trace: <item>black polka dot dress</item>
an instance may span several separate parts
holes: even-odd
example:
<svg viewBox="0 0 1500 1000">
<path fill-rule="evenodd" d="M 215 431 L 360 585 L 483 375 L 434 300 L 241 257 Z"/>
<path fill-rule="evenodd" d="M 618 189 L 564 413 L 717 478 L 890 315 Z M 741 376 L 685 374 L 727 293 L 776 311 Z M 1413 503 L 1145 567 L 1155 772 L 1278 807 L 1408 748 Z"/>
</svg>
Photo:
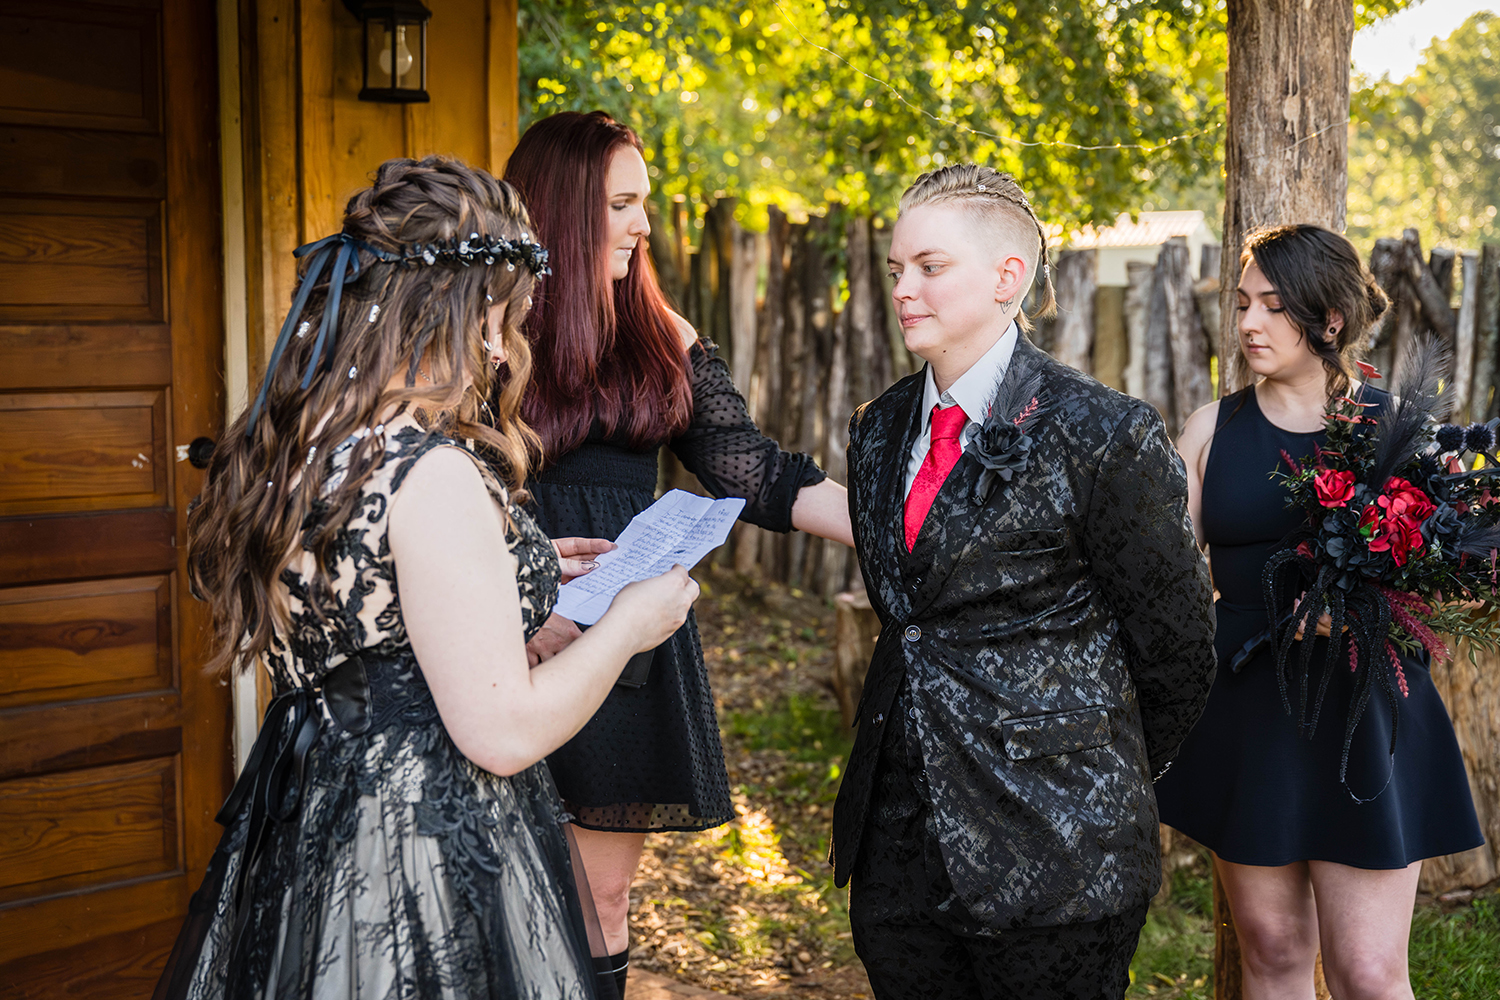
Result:
<svg viewBox="0 0 1500 1000">
<path fill-rule="evenodd" d="M 616 687 L 581 732 L 546 760 L 565 804 L 580 827 L 615 832 L 698 831 L 725 823 L 734 818 L 718 726 L 695 619 L 690 614 L 684 626 L 656 651 L 647 681 L 641 688 Z M 689 428 L 665 444 L 714 496 L 746 499 L 741 519 L 781 533 L 791 530 L 791 511 L 799 490 L 826 478 L 809 455 L 788 453 L 758 430 L 715 347 L 704 339 L 688 351 L 694 413 Z M 529 482 L 534 515 L 548 535 L 615 538 L 635 515 L 655 502 L 659 447 L 635 451 L 595 434 L 577 448 L 554 459 Z"/>
</svg>

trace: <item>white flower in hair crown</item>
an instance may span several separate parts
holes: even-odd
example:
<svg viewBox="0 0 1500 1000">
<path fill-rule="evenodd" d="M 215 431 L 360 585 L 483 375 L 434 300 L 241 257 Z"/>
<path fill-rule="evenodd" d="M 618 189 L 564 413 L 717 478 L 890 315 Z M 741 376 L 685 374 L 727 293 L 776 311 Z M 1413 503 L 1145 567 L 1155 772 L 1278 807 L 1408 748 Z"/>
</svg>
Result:
<svg viewBox="0 0 1500 1000">
<path fill-rule="evenodd" d="M 457 237 L 426 244 L 418 243 L 408 248 L 401 258 L 403 262 L 433 265 L 440 262 L 461 264 L 465 266 L 476 264 L 493 265 L 498 261 L 505 261 L 508 270 L 514 270 L 517 264 L 525 265 L 537 278 L 551 274 L 548 250 L 525 233 L 515 240 L 504 237 L 481 236 L 477 231 L 462 240 Z"/>
</svg>

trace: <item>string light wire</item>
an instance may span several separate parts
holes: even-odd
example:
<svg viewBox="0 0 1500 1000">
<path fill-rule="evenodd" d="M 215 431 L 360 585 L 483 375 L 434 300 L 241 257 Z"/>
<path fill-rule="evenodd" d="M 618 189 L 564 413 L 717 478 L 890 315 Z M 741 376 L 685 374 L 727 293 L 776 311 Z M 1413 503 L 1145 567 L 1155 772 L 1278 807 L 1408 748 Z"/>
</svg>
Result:
<svg viewBox="0 0 1500 1000">
<path fill-rule="evenodd" d="M 1227 123 L 1221 121 L 1193 131 L 1172 136 L 1156 144 L 1139 143 L 1081 144 L 1060 140 L 1031 141 L 1012 136 L 983 131 L 958 121 L 944 118 L 914 103 L 887 81 L 878 78 L 859 68 L 835 51 L 814 41 L 803 32 L 779 0 L 773 0 L 773 4 L 781 13 L 785 21 L 804 43 L 829 55 L 872 82 L 885 89 L 904 105 L 917 114 L 974 135 L 1025 147 L 1061 147 L 1080 151 L 1139 150 L 1149 154 L 1161 151 L 1179 142 L 1224 129 Z M 1245 159 L 1253 162 L 1288 153 L 1331 130 L 1349 125 L 1353 119 L 1346 117 L 1298 139 L 1283 149 L 1253 155 Z"/>
</svg>

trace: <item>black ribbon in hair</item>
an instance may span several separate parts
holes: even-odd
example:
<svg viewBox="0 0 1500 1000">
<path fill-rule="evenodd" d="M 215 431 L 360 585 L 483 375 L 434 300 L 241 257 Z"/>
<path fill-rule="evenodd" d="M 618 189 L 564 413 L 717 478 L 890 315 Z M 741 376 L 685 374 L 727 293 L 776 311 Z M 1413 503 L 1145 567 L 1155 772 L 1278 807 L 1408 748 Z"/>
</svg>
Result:
<svg viewBox="0 0 1500 1000">
<path fill-rule="evenodd" d="M 346 233 L 341 232 L 294 249 L 294 257 L 312 256 L 308 268 L 274 346 L 261 387 L 247 423 L 246 436 L 250 437 L 264 407 L 275 370 L 291 338 L 313 289 L 330 256 L 334 257 L 333 269 L 330 273 L 329 293 L 309 364 L 301 384 L 301 389 L 307 389 L 326 356 L 332 357 L 343 287 L 355 281 L 362 273 L 357 250 L 364 250 L 382 261 L 399 262 L 404 259 L 402 255 L 373 246 Z"/>
</svg>

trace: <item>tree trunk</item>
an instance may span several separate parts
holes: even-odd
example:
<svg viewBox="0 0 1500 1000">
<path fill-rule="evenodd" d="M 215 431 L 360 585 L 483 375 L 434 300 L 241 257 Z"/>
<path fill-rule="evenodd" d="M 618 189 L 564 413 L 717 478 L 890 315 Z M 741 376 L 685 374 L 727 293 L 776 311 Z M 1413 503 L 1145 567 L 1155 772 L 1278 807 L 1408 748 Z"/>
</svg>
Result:
<svg viewBox="0 0 1500 1000">
<path fill-rule="evenodd" d="M 1130 261 L 1126 264 L 1128 280 L 1124 307 L 1127 344 L 1127 358 L 1125 370 L 1125 392 L 1138 398 L 1147 399 L 1146 380 L 1146 366 L 1149 314 L 1154 266 L 1141 262 Z"/>
<path fill-rule="evenodd" d="M 1432 664 L 1432 678 L 1449 711 L 1461 747 L 1478 816 L 1487 844 L 1462 854 L 1430 859 L 1423 864 L 1421 889 L 1434 894 L 1483 886 L 1500 875 L 1500 656 L 1478 650 L 1475 663 L 1470 661 L 1468 644 L 1463 642 L 1449 662 Z"/>
<path fill-rule="evenodd" d="M 1349 78 L 1353 25 L 1353 0 L 1229 0 L 1227 7 L 1228 47 L 1225 219 L 1221 283 L 1220 394 L 1242 388 L 1250 379 L 1237 343 L 1235 297 L 1239 276 L 1239 253 L 1245 234 L 1258 227 L 1281 223 L 1310 223 L 1344 231 L 1347 184 L 1347 123 L 1349 116 Z"/>
<path fill-rule="evenodd" d="M 1171 367 L 1174 410 L 1177 416 L 1176 431 L 1195 410 L 1213 400 L 1213 388 L 1210 381 L 1209 353 L 1195 299 L 1190 250 L 1184 245 L 1171 243 L 1164 247 L 1160 259 L 1167 312 L 1167 330 L 1172 359 Z"/>
<path fill-rule="evenodd" d="M 1094 302 L 1097 283 L 1096 253 L 1092 249 L 1063 253 L 1058 260 L 1056 288 L 1058 314 L 1052 330 L 1052 355 L 1061 362 L 1083 372 L 1092 374 L 1092 353 L 1095 323 Z"/>
<path fill-rule="evenodd" d="M 1456 423 L 1470 420 L 1471 391 L 1474 374 L 1478 270 L 1478 253 L 1466 250 L 1461 257 L 1462 291 L 1455 332 L 1455 356 L 1452 381 L 1454 390 L 1453 419 Z"/>
<path fill-rule="evenodd" d="M 1220 396 L 1248 385 L 1251 377 L 1238 345 L 1235 296 L 1240 274 L 1239 254 L 1245 235 L 1257 227 L 1280 223 L 1312 223 L 1343 232 L 1347 192 L 1347 130 L 1353 18 L 1353 0 L 1227 0 L 1228 43 L 1225 220 L 1221 271 Z M 1216 997 L 1240 996 L 1239 963 L 1225 961 L 1216 969 Z M 1233 925 L 1228 919 L 1217 922 L 1216 959 L 1226 949 Z"/>
</svg>

